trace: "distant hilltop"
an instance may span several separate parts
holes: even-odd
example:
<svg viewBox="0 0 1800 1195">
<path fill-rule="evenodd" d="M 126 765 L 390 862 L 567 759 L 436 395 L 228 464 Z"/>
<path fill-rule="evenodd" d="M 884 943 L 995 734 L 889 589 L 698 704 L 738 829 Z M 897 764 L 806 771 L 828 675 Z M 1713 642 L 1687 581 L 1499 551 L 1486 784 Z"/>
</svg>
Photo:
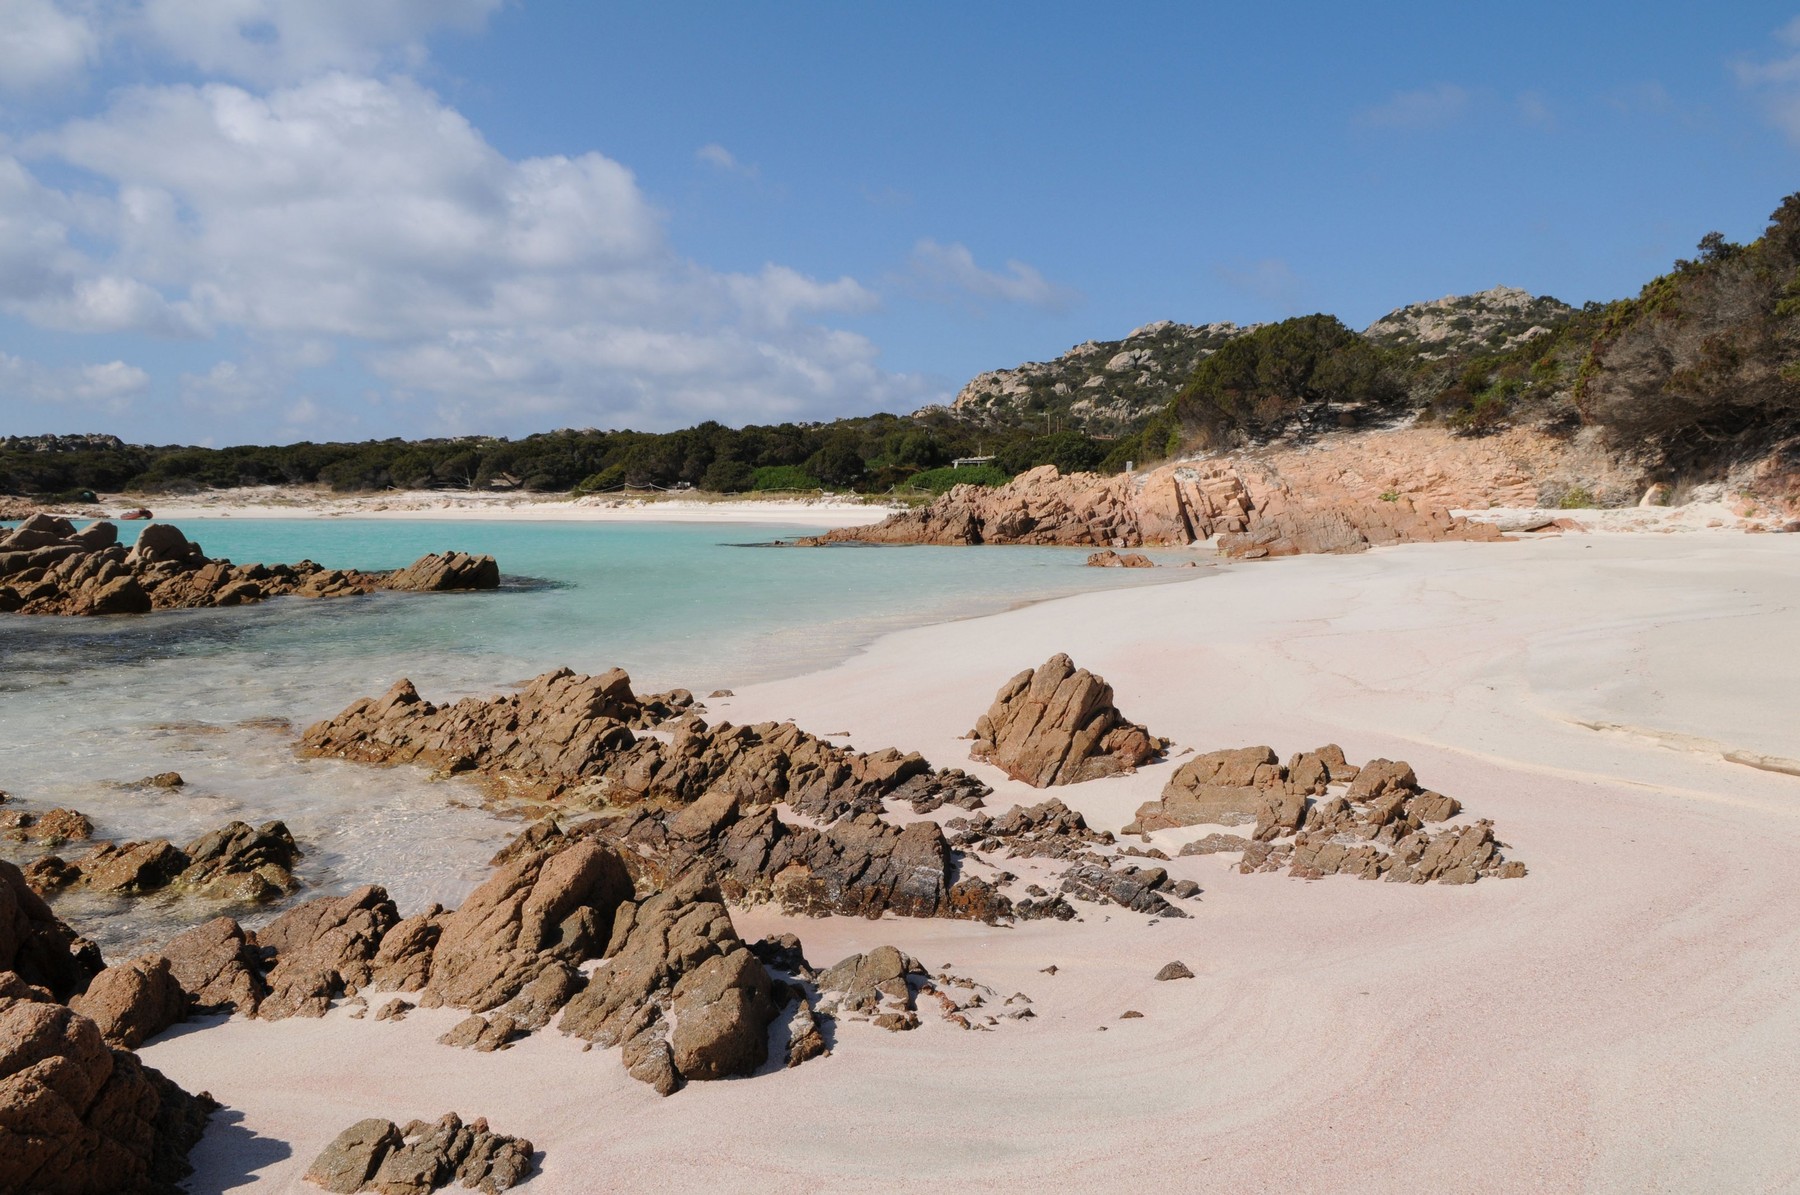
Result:
<svg viewBox="0 0 1800 1195">
<path fill-rule="evenodd" d="M 81 434 L 17 436 L 11 435 L 0 437 L 0 450 L 42 453 L 46 454 L 90 451 L 119 450 L 127 447 L 126 442 L 114 435 L 94 433 Z"/>
<path fill-rule="evenodd" d="M 1401 307 L 1371 324 L 1362 334 L 1379 345 L 1412 349 L 1423 359 L 1436 360 L 1477 352 L 1504 353 L 1529 340 L 1555 332 L 1572 318 L 1575 309 L 1551 296 L 1533 296 L 1522 289 L 1498 286 L 1472 295 L 1447 297 Z"/>
<path fill-rule="evenodd" d="M 1194 327 L 1165 319 L 1136 329 L 1119 341 L 1084 341 L 1050 362 L 1032 362 L 980 374 L 963 387 L 949 408 L 962 418 L 989 418 L 1007 423 L 1036 420 L 1054 424 L 1060 422 L 1085 431 L 1115 434 L 1142 422 L 1164 406 L 1204 358 L 1231 339 L 1261 326 L 1219 322 Z"/>
<path fill-rule="evenodd" d="M 1064 427 L 1095 435 L 1116 435 L 1135 429 L 1169 405 L 1205 359 L 1228 342 L 1269 326 L 1261 323 L 1241 325 L 1227 321 L 1192 326 L 1165 319 L 1139 328 L 1119 340 L 1081 342 L 1054 360 L 983 372 L 964 386 L 948 409 L 963 418 L 994 424 Z M 1373 344 L 1427 363 L 1477 355 L 1501 354 L 1566 325 L 1575 309 L 1559 300 L 1503 285 L 1469 295 L 1453 296 L 1401 306 L 1373 323 L 1361 334 Z"/>
</svg>

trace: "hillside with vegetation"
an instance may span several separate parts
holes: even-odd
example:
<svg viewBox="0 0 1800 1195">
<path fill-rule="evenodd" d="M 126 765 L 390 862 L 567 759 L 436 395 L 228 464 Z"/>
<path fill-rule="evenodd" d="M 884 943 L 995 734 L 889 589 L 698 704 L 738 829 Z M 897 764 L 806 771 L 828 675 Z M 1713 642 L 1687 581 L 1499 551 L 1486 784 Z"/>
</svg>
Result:
<svg viewBox="0 0 1800 1195">
<path fill-rule="evenodd" d="M 1763 236 L 1744 246 L 1709 232 L 1695 257 L 1646 285 L 1637 297 L 1579 308 L 1508 287 L 1404 306 L 1357 333 L 1326 313 L 1254 326 L 1151 324 L 1118 341 L 1088 342 L 1053 360 L 985 373 L 968 383 L 951 406 L 819 423 L 727 427 L 714 421 L 676 432 L 561 430 L 516 439 L 479 437 L 212 448 L 130 445 L 108 435 L 0 439 L 0 494 L 70 497 L 89 491 L 161 492 L 250 485 L 317 484 L 339 491 L 426 488 L 600 493 L 690 487 L 725 493 L 817 490 L 936 494 L 958 483 L 996 484 L 1037 465 L 1110 472 L 1180 456 L 1305 443 L 1327 433 L 1421 423 L 1471 438 L 1517 428 L 1608 453 L 1644 478 L 1682 485 L 1756 467 L 1772 486 L 1800 491 L 1800 201 L 1784 200 Z"/>
<path fill-rule="evenodd" d="M 1165 320 L 1136 329 L 1120 340 L 1082 342 L 1055 359 L 980 374 L 963 387 L 950 407 L 957 416 L 984 426 L 1005 427 L 1036 424 L 1050 430 L 1060 427 L 1109 438 L 1134 431 L 1163 409 L 1203 360 L 1236 337 L 1254 330 L 1258 325 L 1244 327 L 1228 322 L 1191 326 Z"/>
</svg>

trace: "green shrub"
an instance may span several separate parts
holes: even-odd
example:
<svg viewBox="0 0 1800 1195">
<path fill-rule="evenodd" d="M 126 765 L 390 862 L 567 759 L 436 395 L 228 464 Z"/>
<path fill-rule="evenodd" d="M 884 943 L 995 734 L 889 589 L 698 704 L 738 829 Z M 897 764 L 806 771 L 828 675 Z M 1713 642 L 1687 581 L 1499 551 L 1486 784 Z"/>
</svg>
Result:
<svg viewBox="0 0 1800 1195">
<path fill-rule="evenodd" d="M 957 484 L 972 484 L 992 487 L 1006 484 L 1011 476 L 1004 471 L 991 465 L 957 467 L 948 467 L 921 472 L 908 479 L 905 485 L 935 494 L 942 494 Z"/>
<path fill-rule="evenodd" d="M 742 461 L 721 459 L 713 462 L 706 470 L 699 485 L 702 490 L 718 493 L 735 493 L 750 489 L 754 486 L 756 469 Z"/>
<path fill-rule="evenodd" d="M 805 491 L 822 489 L 820 481 L 798 466 L 765 466 L 754 470 L 750 489 L 757 491 Z"/>
<path fill-rule="evenodd" d="M 1578 509 L 1591 508 L 1597 505 L 1595 497 L 1592 492 L 1583 487 L 1577 486 L 1568 490 L 1559 501 L 1558 505 L 1559 509 Z"/>
</svg>

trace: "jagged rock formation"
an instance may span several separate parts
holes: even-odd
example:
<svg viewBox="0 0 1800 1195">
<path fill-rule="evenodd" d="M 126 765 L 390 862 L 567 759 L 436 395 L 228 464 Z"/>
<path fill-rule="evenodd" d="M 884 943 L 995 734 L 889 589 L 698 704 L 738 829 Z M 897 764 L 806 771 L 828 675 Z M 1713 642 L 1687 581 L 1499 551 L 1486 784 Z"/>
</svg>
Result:
<svg viewBox="0 0 1800 1195">
<path fill-rule="evenodd" d="M 531 1141 L 493 1132 L 484 1118 L 466 1124 L 453 1112 L 434 1123 L 416 1120 L 403 1127 L 377 1117 L 360 1121 L 341 1132 L 309 1166 L 305 1178 L 328 1191 L 349 1195 L 366 1190 L 385 1195 L 425 1195 L 454 1183 L 492 1195 L 520 1183 L 532 1174 L 534 1148 Z"/>
<path fill-rule="evenodd" d="M 953 860 L 934 822 L 895 826 L 880 816 L 884 801 L 905 801 L 920 809 L 942 804 L 978 805 L 987 788 L 957 770 L 934 771 L 917 753 L 849 751 L 783 723 L 711 726 L 691 714 L 673 723 L 667 739 L 632 732 L 689 707 L 691 697 L 637 699 L 621 670 L 590 678 L 559 670 L 535 679 L 516 695 L 433 706 L 403 680 L 380 699 L 365 699 L 305 731 L 301 752 L 378 763 L 410 762 L 479 775 L 498 793 L 556 801 L 559 805 L 631 812 L 606 824 L 607 839 L 630 846 L 626 861 L 641 881 L 659 887 L 700 866 L 734 899 L 772 899 L 797 912 L 992 918 L 1005 915 L 1007 904 L 979 880 L 955 882 Z M 796 824 L 777 815 L 778 803 L 817 824 Z"/>
<path fill-rule="evenodd" d="M 1424 359 L 1433 361 L 1474 353 L 1502 353 L 1528 341 L 1551 334 L 1570 320 L 1575 309 L 1549 296 L 1534 297 L 1524 290 L 1498 285 L 1486 291 L 1411 304 L 1394 310 L 1369 326 L 1362 334 L 1379 345 L 1411 349 Z"/>
<path fill-rule="evenodd" d="M 1484 876 L 1511 878 L 1525 875 L 1524 864 L 1506 860 L 1487 820 L 1435 830 L 1426 827 L 1458 816 L 1462 806 L 1453 798 L 1421 788 L 1410 765 L 1378 758 L 1359 768 L 1347 763 L 1339 746 L 1331 745 L 1294 756 L 1282 767 L 1272 749 L 1263 746 L 1212 752 L 1189 759 L 1169 780 L 1159 800 L 1142 805 L 1126 834 L 1197 825 L 1255 825 L 1250 838 L 1215 833 L 1182 847 L 1182 855 L 1242 852 L 1239 869 L 1247 873 L 1288 867 L 1291 875 L 1307 878 L 1343 873 L 1398 882 L 1470 883 Z"/>
<path fill-rule="evenodd" d="M 153 966 L 108 980 L 98 951 L 56 918 L 26 884 L 17 867 L 0 860 L 0 1190 L 75 1195 L 178 1191 L 177 1182 L 190 1171 L 185 1160 L 215 1105 L 208 1096 L 191 1096 L 117 1045 L 134 1045 L 159 1015 L 154 1004 L 169 997 L 166 971 Z M 104 1018 L 107 1032 L 90 1014 Z"/>
<path fill-rule="evenodd" d="M 132 896 L 172 888 L 213 899 L 244 903 L 263 903 L 296 892 L 300 885 L 291 870 L 303 855 L 282 821 L 271 821 L 256 829 L 241 821 L 234 821 L 179 848 L 164 838 L 141 842 L 103 843 L 70 863 L 53 854 L 34 861 L 26 871 L 27 880 L 42 894 L 75 887 Z M 25 832 L 50 824 L 69 840 L 77 837 L 68 831 L 86 826 L 88 838 L 93 828 L 84 816 L 61 810 L 46 814 Z"/>
<path fill-rule="evenodd" d="M 191 1171 L 185 1160 L 216 1104 L 207 1095 L 192 1096 L 130 1053 L 110 1048 L 93 1022 L 64 1005 L 50 1001 L 8 972 L 0 972 L 0 1190 L 58 1195 L 130 1195 L 137 1192 L 176 1193 L 179 1180 Z"/>
<path fill-rule="evenodd" d="M 971 759 L 994 764 L 1012 777 L 1038 787 L 1076 783 L 1129 772 L 1158 756 L 1168 744 L 1127 719 L 1114 707 L 1111 685 L 1084 669 L 1077 669 L 1067 655 L 1059 653 L 1035 670 L 1029 668 L 1010 679 L 997 693 L 991 708 L 976 722 Z"/>
<path fill-rule="evenodd" d="M 381 991 L 417 991 L 420 1005 L 464 1009 L 471 1015 L 445 1038 L 449 1043 L 494 1050 L 563 1016 L 561 1029 L 608 1045 L 623 1044 L 626 1067 L 667 1094 L 684 1082 L 750 1073 L 765 1061 L 769 1024 L 797 993 L 777 986 L 737 936 L 718 890 L 699 872 L 640 899 L 620 850 L 594 840 L 543 835 L 498 864 L 495 873 L 454 913 L 434 907 L 403 919 L 383 889 L 374 886 L 297 905 L 254 934 L 223 917 L 177 936 L 166 948 L 94 976 L 83 1008 L 119 1043 L 138 1043 L 195 1011 L 230 1011 L 267 1020 L 323 1015 L 337 998 Z M 581 965 L 602 959 L 608 960 L 591 984 Z"/>
<path fill-rule="evenodd" d="M 1251 559 L 1307 553 L 1347 553 L 1390 544 L 1450 540 L 1499 540 L 1500 531 L 1394 493 L 1386 498 L 1328 484 L 1297 492 L 1266 467 L 1245 459 L 1221 458 L 1166 465 L 1146 474 L 1062 474 L 1052 465 L 1030 470 L 1001 487 L 957 486 L 923 509 L 900 512 L 873 526 L 845 528 L 796 542 L 804 547 L 843 542 L 948 544 L 1021 544 L 1125 548 L 1151 545 L 1184 546 L 1217 537 L 1221 553 Z"/>
<path fill-rule="evenodd" d="M 324 568 L 314 563 L 237 566 L 228 561 L 207 559 L 200 547 L 171 525 L 149 523 L 129 550 L 119 543 L 116 525 L 98 521 L 79 531 L 66 519 L 38 513 L 0 538 L 0 613 L 95 615 L 140 613 L 163 609 L 236 606 L 282 595 L 325 597 L 365 594 L 378 589 L 432 590 L 496 588 L 499 574 L 493 558 L 454 553 L 430 555 L 395 573 L 378 573 Z"/>
<path fill-rule="evenodd" d="M 40 507 L 35 503 L 20 499 L 0 495 L 0 521 L 25 520 L 40 512 Z"/>
<path fill-rule="evenodd" d="M 457 550 L 441 554 L 429 554 L 410 565 L 387 575 L 383 587 L 391 590 L 413 592 L 439 592 L 496 589 L 499 584 L 499 569 L 492 555 L 474 556 Z"/>
<path fill-rule="evenodd" d="M 768 1029 L 778 1008 L 767 972 L 735 932 L 719 891 L 699 876 L 691 876 L 639 903 L 625 902 L 614 916 L 607 965 L 586 988 L 572 997 L 560 1023 L 561 1031 L 607 1046 L 622 1045 L 628 1071 L 667 1095 L 685 1079 L 714 1079 L 749 1073 L 766 1062 Z"/>
<path fill-rule="evenodd" d="M 959 393 L 950 408 L 964 418 L 989 419 L 1006 425 L 1058 416 L 1088 431 L 1104 433 L 1121 430 L 1163 409 L 1201 360 L 1229 340 L 1255 328 L 1226 323 L 1191 326 L 1161 320 L 1132 331 L 1123 340 L 1081 343 L 1054 360 L 984 373 L 971 380 Z"/>
<path fill-rule="evenodd" d="M 956 859 L 937 823 L 923 820 L 896 827 L 871 810 L 833 812 L 818 826 L 784 821 L 772 805 L 749 807 L 727 791 L 718 791 L 677 811 L 639 807 L 620 818 L 578 824 L 565 833 L 550 822 L 540 822 L 519 839 L 533 845 L 566 837 L 596 836 L 618 845 L 640 886 L 663 887 L 695 873 L 716 884 L 727 898 L 743 902 L 773 901 L 793 914 L 940 917 L 994 921 L 1010 915 L 1010 902 L 980 877 L 956 878 Z"/>
</svg>

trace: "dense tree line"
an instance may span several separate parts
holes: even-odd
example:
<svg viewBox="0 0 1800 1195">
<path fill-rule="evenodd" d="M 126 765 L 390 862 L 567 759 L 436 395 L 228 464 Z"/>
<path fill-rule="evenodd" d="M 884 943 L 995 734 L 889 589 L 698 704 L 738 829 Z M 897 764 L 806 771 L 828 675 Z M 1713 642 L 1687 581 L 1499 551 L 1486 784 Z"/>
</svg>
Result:
<svg viewBox="0 0 1800 1195">
<path fill-rule="evenodd" d="M 1740 246 L 1713 232 L 1701 239 L 1698 256 L 1648 284 L 1636 299 L 1587 306 L 1554 327 L 1498 351 L 1478 346 L 1450 354 L 1372 341 L 1322 313 L 1266 325 L 1226 341 L 1199 361 L 1165 408 L 1115 438 L 1007 425 L 988 410 L 973 420 L 939 407 L 910 416 L 878 415 L 820 423 L 727 427 L 714 421 L 670 433 L 565 430 L 512 439 L 472 437 L 220 448 L 132 446 L 106 436 L 0 438 L 0 493 L 45 495 L 316 483 L 342 491 L 430 488 L 605 492 L 687 486 L 713 491 L 852 489 L 879 494 L 901 488 L 939 492 L 962 480 L 993 485 L 1034 466 L 1113 471 L 1199 449 L 1221 449 L 1411 414 L 1474 435 L 1525 420 L 1553 430 L 1598 427 L 1617 447 L 1682 468 L 1702 467 L 1800 430 L 1800 194 L 1783 201 L 1761 239 Z M 954 459 L 994 457 L 990 464 L 956 470 Z"/>
<path fill-rule="evenodd" d="M 106 437 L 14 438 L 0 441 L 0 492 L 33 495 L 76 495 L 83 491 L 157 492 L 275 484 L 322 484 L 339 491 L 424 488 L 607 492 L 636 489 L 691 487 L 713 491 L 852 489 L 874 493 L 915 486 L 933 491 L 959 480 L 992 480 L 1050 462 L 1066 470 L 1097 467 L 1110 445 L 1070 430 L 1042 436 L 1027 429 L 976 428 L 938 410 L 917 416 L 879 415 L 818 424 L 756 425 L 733 429 L 713 421 L 670 433 L 563 430 L 516 439 L 477 437 L 211 448 L 131 446 Z M 949 468 L 955 459 L 974 456 L 999 458 L 980 473 Z"/>
</svg>

